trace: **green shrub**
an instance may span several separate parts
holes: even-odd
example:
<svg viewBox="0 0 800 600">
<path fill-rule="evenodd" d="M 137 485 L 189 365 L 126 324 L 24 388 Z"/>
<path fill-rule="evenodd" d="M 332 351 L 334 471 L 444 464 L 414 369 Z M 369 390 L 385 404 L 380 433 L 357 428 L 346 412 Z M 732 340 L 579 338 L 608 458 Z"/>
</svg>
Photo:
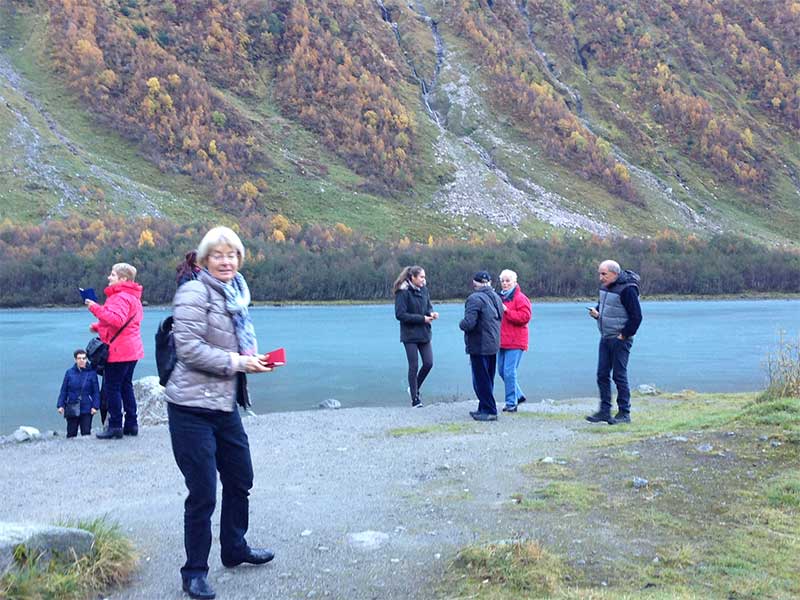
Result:
<svg viewBox="0 0 800 600">
<path fill-rule="evenodd" d="M 768 376 L 768 388 L 759 396 L 758 401 L 763 402 L 783 398 L 800 398 L 800 335 L 796 341 L 787 341 L 781 333 L 777 348 L 769 354 L 765 362 Z"/>
</svg>

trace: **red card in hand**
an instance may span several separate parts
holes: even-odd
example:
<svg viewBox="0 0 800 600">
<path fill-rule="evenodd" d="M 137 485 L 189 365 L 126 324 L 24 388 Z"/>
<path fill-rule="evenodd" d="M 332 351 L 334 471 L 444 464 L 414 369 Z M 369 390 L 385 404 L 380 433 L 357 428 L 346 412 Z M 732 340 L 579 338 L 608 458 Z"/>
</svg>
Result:
<svg viewBox="0 0 800 600">
<path fill-rule="evenodd" d="M 285 352 L 285 348 L 278 348 L 278 349 L 265 353 L 265 362 L 266 366 L 271 367 L 282 366 L 286 364 Z"/>
</svg>

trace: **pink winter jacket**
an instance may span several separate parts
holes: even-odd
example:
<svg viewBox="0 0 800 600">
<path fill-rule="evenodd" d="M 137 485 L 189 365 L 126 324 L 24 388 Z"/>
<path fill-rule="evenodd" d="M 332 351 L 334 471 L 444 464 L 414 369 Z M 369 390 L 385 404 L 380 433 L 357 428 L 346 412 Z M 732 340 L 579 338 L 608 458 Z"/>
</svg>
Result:
<svg viewBox="0 0 800 600">
<path fill-rule="evenodd" d="M 142 285 L 126 280 L 105 288 L 106 301 L 103 305 L 95 304 L 90 307 L 90 311 L 97 317 L 98 322 L 92 324 L 91 329 L 97 333 L 103 342 L 110 344 L 108 363 L 126 362 L 143 359 L 144 355 L 143 345 L 140 330 L 140 326 L 143 316 L 143 308 L 141 303 Z M 110 343 L 111 339 L 132 316 L 131 321 L 114 341 Z"/>
</svg>

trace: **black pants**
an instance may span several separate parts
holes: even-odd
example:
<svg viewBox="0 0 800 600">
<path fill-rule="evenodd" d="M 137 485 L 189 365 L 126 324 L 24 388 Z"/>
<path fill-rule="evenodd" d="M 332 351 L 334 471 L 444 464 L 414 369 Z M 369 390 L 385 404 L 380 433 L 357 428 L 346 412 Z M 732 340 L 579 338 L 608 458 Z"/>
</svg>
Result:
<svg viewBox="0 0 800 600">
<path fill-rule="evenodd" d="M 91 413 L 86 413 L 74 418 L 67 418 L 67 438 L 76 437 L 77 435 L 79 424 L 80 426 L 80 431 L 82 436 L 91 435 L 91 427 L 93 416 Z"/>
<path fill-rule="evenodd" d="M 433 366 L 433 361 L 432 346 L 430 342 L 422 343 L 404 342 L 408 363 L 408 383 L 410 395 L 412 402 L 418 398 L 419 390 Z M 422 357 L 422 367 L 419 368 L 418 355 Z"/>
<path fill-rule="evenodd" d="M 630 412 L 630 391 L 627 374 L 627 367 L 633 342 L 633 339 L 620 340 L 615 337 L 605 337 L 600 339 L 598 358 L 597 379 L 600 395 L 600 412 L 609 414 L 612 409 L 611 384 L 612 377 L 617 389 L 617 403 L 619 412 L 625 414 Z"/>
<path fill-rule="evenodd" d="M 124 429 L 130 431 L 138 428 L 137 409 L 132 380 L 137 361 L 108 363 L 104 369 L 104 379 L 103 388 L 107 395 L 108 407 L 108 427 L 112 429 Z M 123 408 L 124 410 L 124 427 L 123 424 Z"/>
<path fill-rule="evenodd" d="M 245 537 L 249 523 L 249 492 L 253 483 L 253 472 L 248 439 L 237 409 L 232 412 L 212 411 L 194 411 L 168 403 L 169 427 L 174 457 L 184 477 L 188 493 L 185 503 L 184 520 L 184 537 L 186 561 L 180 572 L 184 578 L 207 574 L 212 537 L 211 518 L 215 508 L 217 471 L 222 485 L 222 502 L 220 524 L 220 543 L 222 560 L 233 563 L 249 550 Z"/>
<path fill-rule="evenodd" d="M 496 369 L 496 354 L 490 355 L 476 355 L 470 354 L 473 388 L 479 401 L 478 412 L 497 415 L 497 408 L 493 393 L 493 388 Z"/>
</svg>

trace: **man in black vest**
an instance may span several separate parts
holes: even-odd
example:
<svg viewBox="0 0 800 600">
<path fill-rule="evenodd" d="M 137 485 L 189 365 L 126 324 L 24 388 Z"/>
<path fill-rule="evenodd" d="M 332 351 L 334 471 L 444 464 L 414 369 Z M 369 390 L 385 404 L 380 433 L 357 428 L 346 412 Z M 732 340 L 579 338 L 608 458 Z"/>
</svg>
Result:
<svg viewBox="0 0 800 600">
<path fill-rule="evenodd" d="M 476 421 L 497 421 L 497 408 L 493 393 L 493 386 L 496 369 L 496 360 L 500 345 L 500 337 L 501 321 L 504 310 L 502 301 L 492 288 L 490 273 L 480 270 L 473 278 L 473 292 L 465 302 L 465 317 L 460 321 L 459 326 L 464 333 L 466 352 L 470 357 L 474 390 L 479 401 L 478 410 L 469 413 Z"/>
<path fill-rule="evenodd" d="M 606 260 L 600 263 L 598 270 L 600 284 L 599 301 L 596 307 L 590 309 L 589 315 L 596 320 L 601 334 L 597 372 L 597 379 L 600 395 L 599 411 L 585 418 L 589 422 L 630 423 L 630 392 L 627 375 L 627 366 L 634 335 L 637 331 L 642 320 L 642 315 L 639 300 L 639 276 L 632 271 L 627 270 L 622 272 L 619 264 L 612 260 Z M 616 415 L 612 417 L 611 382 L 612 376 L 616 386 L 618 411 Z"/>
</svg>

